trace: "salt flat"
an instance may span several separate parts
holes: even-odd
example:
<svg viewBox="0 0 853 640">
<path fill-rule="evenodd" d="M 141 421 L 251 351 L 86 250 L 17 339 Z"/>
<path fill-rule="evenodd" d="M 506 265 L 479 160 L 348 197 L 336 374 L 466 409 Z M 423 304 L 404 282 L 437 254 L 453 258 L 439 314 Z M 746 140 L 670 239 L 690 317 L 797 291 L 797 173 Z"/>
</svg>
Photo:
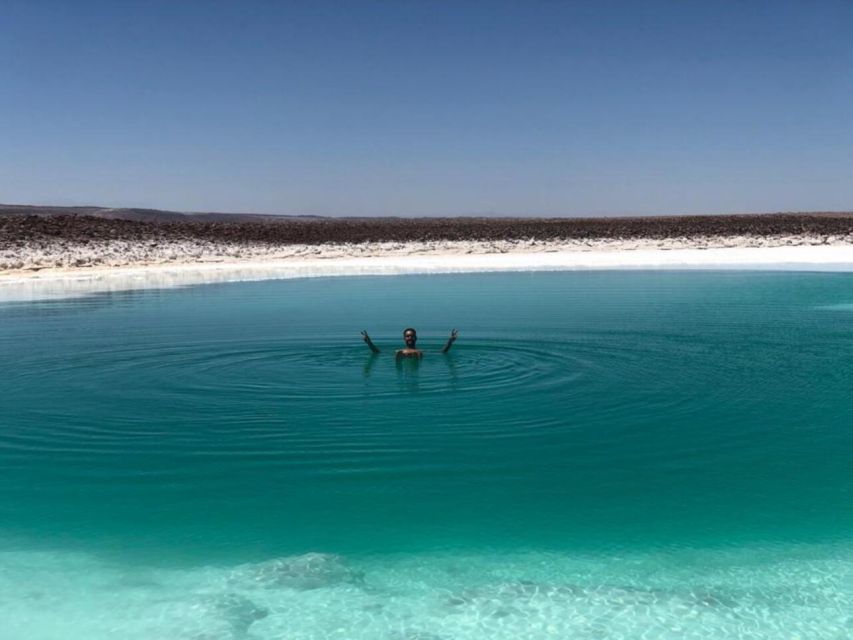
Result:
<svg viewBox="0 0 853 640">
<path fill-rule="evenodd" d="M 253 257 L 250 251 L 245 257 L 192 262 L 179 260 L 157 264 L 144 263 L 78 268 L 21 269 L 0 273 L 0 300 L 19 301 L 86 295 L 93 293 L 214 283 L 288 278 L 480 272 L 624 269 L 764 269 L 830 271 L 853 271 L 853 244 L 789 244 L 781 246 L 758 246 L 754 239 L 729 238 L 724 240 L 729 246 L 709 246 L 707 241 L 666 241 L 653 244 L 640 242 L 600 241 L 580 247 L 578 243 L 554 242 L 513 243 L 505 242 L 441 242 L 383 243 L 348 245 L 291 246 L 271 257 Z"/>
</svg>

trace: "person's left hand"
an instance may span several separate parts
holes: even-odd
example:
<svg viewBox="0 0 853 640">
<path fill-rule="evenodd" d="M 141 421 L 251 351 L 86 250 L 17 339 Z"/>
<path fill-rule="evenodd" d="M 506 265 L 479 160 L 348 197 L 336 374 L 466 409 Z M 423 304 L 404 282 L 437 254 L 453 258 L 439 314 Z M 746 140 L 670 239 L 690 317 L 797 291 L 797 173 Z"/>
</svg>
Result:
<svg viewBox="0 0 853 640">
<path fill-rule="evenodd" d="M 455 341 L 457 338 L 458 334 L 458 330 L 456 329 L 452 329 L 450 337 L 450 341 Z"/>
</svg>

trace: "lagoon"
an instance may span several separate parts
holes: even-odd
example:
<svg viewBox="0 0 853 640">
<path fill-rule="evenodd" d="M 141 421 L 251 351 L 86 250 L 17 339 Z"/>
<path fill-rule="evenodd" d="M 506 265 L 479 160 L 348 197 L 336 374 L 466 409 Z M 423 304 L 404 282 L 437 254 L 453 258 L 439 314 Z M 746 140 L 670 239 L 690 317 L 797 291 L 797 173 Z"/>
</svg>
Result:
<svg viewBox="0 0 853 640">
<path fill-rule="evenodd" d="M 719 271 L 594 271 L 297 279 L 106 293 L 81 298 L 0 303 L 0 397 L 0 611 L 12 638 L 360 638 L 426 640 L 474 638 L 847 638 L 853 630 L 852 404 L 853 276 L 843 273 Z M 404 326 L 417 327 L 424 361 L 396 363 L 392 355 Z M 384 352 L 373 358 L 359 338 L 365 328 Z M 437 353 L 453 326 L 461 337 L 448 355 Z"/>
</svg>

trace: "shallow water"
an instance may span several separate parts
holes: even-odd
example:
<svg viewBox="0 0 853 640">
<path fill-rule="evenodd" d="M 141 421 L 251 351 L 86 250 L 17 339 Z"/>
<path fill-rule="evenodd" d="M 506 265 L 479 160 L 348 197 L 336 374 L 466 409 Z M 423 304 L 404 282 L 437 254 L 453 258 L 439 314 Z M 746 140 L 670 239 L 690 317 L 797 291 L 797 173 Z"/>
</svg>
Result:
<svg viewBox="0 0 853 640">
<path fill-rule="evenodd" d="M 1 422 L 0 437 L 0 614 L 12 638 L 363 638 L 425 640 L 460 638 L 847 638 L 853 635 L 853 407 L 849 400 L 853 379 L 853 277 L 847 274 L 769 273 L 590 272 L 289 280 L 121 293 L 69 300 L 0 304 Z M 402 327 L 417 326 L 425 360 L 394 363 Z M 384 352 L 374 358 L 360 341 L 359 331 L 367 328 Z M 448 356 L 437 353 L 452 326 L 461 337 Z"/>
</svg>

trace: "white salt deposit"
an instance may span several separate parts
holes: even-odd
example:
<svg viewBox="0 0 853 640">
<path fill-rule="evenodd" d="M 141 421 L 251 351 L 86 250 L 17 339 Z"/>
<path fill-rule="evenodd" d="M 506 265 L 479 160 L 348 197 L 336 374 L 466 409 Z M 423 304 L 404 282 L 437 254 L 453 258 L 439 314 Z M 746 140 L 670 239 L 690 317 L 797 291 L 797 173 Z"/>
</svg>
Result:
<svg viewBox="0 0 853 640">
<path fill-rule="evenodd" d="M 325 245 L 279 248 L 279 254 L 259 258 L 250 252 L 216 262 L 208 254 L 188 262 L 189 253 L 176 254 L 181 260 L 156 264 L 133 260 L 132 254 L 117 265 L 79 268 L 18 269 L 0 273 L 0 301 L 29 300 L 86 295 L 93 293 L 214 283 L 286 278 L 474 272 L 615 269 L 776 269 L 853 271 L 853 245 L 845 243 L 808 244 L 812 239 L 708 238 L 696 240 L 638 241 L 592 241 L 582 246 L 579 242 L 522 242 L 478 243 L 474 242 L 380 243 L 369 245 Z"/>
<path fill-rule="evenodd" d="M 402 640 L 513 640 L 562 638 L 630 640 L 748 640 L 842 640 L 853 632 L 853 559 L 849 545 L 763 549 L 698 550 L 691 549 L 610 556 L 523 552 L 511 555 L 431 554 L 348 559 L 317 553 L 226 567 L 161 568 L 118 564 L 83 554 L 29 551 L 0 553 L 0 614 L 3 637 L 36 640 L 67 638 L 143 640 L 339 639 Z"/>
</svg>

